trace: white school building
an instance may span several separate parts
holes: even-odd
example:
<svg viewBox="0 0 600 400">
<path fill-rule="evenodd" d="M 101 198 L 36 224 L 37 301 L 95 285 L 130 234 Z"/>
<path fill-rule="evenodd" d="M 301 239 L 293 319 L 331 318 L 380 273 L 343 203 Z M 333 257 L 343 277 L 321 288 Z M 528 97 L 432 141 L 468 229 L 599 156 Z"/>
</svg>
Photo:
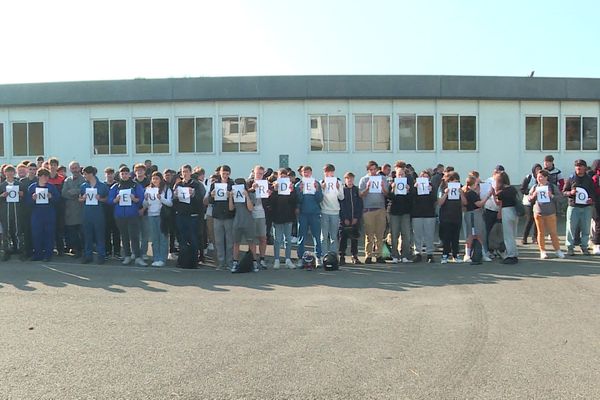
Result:
<svg viewBox="0 0 600 400">
<path fill-rule="evenodd" d="M 462 176 L 474 168 L 487 177 L 495 165 L 503 164 L 515 183 L 548 153 L 554 155 L 556 165 L 566 173 L 571 172 L 574 159 L 599 159 L 598 120 L 600 113 L 600 79 L 443 76 L 281 76 L 277 77 L 234 77 L 155 79 L 0 85 L 0 163 L 14 163 L 40 155 L 58 157 L 63 165 L 77 159 L 83 166 L 90 164 L 102 169 L 151 159 L 161 169 L 187 164 L 199 165 L 210 171 L 219 164 L 230 164 L 234 177 L 246 176 L 254 164 L 261 164 L 267 167 L 310 165 L 318 172 L 325 163 L 333 163 L 341 175 L 345 170 L 364 175 L 366 162 L 372 159 L 382 163 L 403 159 L 421 170 L 438 164 L 453 165 Z"/>
</svg>

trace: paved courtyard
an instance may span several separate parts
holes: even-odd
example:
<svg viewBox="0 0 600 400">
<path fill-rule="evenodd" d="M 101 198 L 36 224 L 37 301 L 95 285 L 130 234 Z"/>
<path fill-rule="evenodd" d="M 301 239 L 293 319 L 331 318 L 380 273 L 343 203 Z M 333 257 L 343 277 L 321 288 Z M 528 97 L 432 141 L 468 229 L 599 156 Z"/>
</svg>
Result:
<svg viewBox="0 0 600 400">
<path fill-rule="evenodd" d="M 58 258 L 50 263 L 0 263 L 0 399 L 318 399 L 551 399 L 600 398 L 600 258 L 579 256 L 565 260 L 538 261 L 532 246 L 522 249 L 521 264 L 508 266 L 495 262 L 477 266 L 449 264 L 349 266 L 338 272 L 284 270 L 234 275 L 208 267 L 195 270 L 137 268 L 118 265 L 92 266 Z"/>
</svg>

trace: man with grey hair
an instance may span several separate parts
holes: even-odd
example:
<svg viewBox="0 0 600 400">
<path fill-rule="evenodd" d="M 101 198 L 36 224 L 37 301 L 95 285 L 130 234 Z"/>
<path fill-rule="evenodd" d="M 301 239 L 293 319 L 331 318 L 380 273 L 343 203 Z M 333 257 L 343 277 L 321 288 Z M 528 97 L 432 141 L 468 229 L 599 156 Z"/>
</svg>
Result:
<svg viewBox="0 0 600 400">
<path fill-rule="evenodd" d="M 70 248 L 77 258 L 81 258 L 83 241 L 82 228 L 82 222 L 83 206 L 79 199 L 81 185 L 86 182 L 81 173 L 80 164 L 76 161 L 69 162 L 69 168 L 71 175 L 64 182 L 61 195 L 65 200 L 65 235 L 67 243 L 67 247 Z"/>
</svg>

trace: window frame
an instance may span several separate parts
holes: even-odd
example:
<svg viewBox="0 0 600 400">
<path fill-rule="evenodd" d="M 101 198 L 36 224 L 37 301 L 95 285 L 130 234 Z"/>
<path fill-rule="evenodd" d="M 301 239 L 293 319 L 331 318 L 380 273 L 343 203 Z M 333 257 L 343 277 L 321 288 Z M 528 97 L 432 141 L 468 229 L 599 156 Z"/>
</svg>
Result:
<svg viewBox="0 0 600 400">
<path fill-rule="evenodd" d="M 596 152 L 600 151 L 599 140 L 599 120 L 598 116 L 588 115 L 569 115 L 564 115 L 563 122 L 563 129 L 562 129 L 564 141 L 564 151 L 569 152 Z M 585 118 L 596 118 L 596 149 L 583 149 L 583 132 L 584 126 L 583 122 Z M 579 134 L 579 149 L 567 149 L 567 118 L 579 118 L 580 125 Z"/>
<path fill-rule="evenodd" d="M 180 155 L 199 154 L 205 155 L 216 154 L 215 137 L 215 117 L 211 115 L 206 115 L 204 116 L 179 116 L 175 117 L 176 121 L 176 139 L 176 154 Z M 196 146 L 196 119 L 206 119 L 211 118 L 211 128 L 212 146 L 212 150 L 209 152 L 205 152 L 197 151 Z M 194 152 L 181 152 L 179 149 L 179 125 L 180 119 L 194 119 Z"/>
<path fill-rule="evenodd" d="M 353 149 L 352 147 L 354 153 L 392 153 L 394 148 L 393 137 L 393 115 L 391 114 L 360 113 L 352 113 L 353 121 L 352 119 L 353 127 L 353 142 L 352 140 Z M 356 145 L 356 116 L 360 116 L 364 117 L 369 116 L 371 117 L 371 145 L 369 150 L 357 150 Z M 389 148 L 385 150 L 380 150 L 374 149 L 374 129 L 375 125 L 374 123 L 375 117 L 387 117 L 389 120 L 388 126 L 389 130 Z"/>
<path fill-rule="evenodd" d="M 436 151 L 436 118 L 435 114 L 408 113 L 397 113 L 397 122 L 396 127 L 398 128 L 397 141 L 398 139 L 397 149 L 395 149 L 399 152 L 407 152 L 432 153 Z M 400 146 L 401 145 L 399 129 L 400 127 L 400 117 L 414 117 L 415 121 L 415 149 L 401 149 Z M 433 130 L 432 135 L 432 139 L 433 149 L 428 149 L 422 150 L 418 149 L 419 145 L 419 134 L 418 121 L 419 117 L 432 117 L 432 126 Z"/>
<path fill-rule="evenodd" d="M 439 123 L 441 124 L 441 133 L 440 138 L 441 142 L 440 151 L 443 152 L 456 152 L 475 153 L 479 152 L 479 115 L 475 113 L 471 114 L 462 114 L 458 113 L 454 114 L 450 113 L 444 113 L 440 115 Z M 461 117 L 471 117 L 475 118 L 475 149 L 461 149 Z M 458 122 L 457 131 L 457 149 L 444 149 L 444 117 L 456 117 Z"/>
<path fill-rule="evenodd" d="M 46 121 L 42 120 L 27 121 L 21 120 L 16 120 L 14 121 L 10 121 L 10 138 L 11 150 L 10 157 L 31 157 L 36 156 L 43 155 L 47 148 L 46 141 Z M 42 145 L 43 149 L 42 153 L 36 154 L 29 154 L 30 148 L 29 125 L 34 123 L 38 123 L 42 124 Z M 16 155 L 14 151 L 14 124 L 19 124 L 21 123 L 25 124 L 27 129 L 26 132 L 26 140 L 27 154 L 23 155 Z M 6 152 L 5 155 L 6 158 Z"/>
<path fill-rule="evenodd" d="M 260 123 L 258 114 L 253 115 L 245 114 L 224 114 L 219 116 L 219 132 L 220 130 L 219 141 L 220 144 L 219 149 L 219 154 L 260 154 L 260 143 L 259 139 L 260 135 Z M 224 135 L 223 128 L 223 118 L 237 118 L 239 126 L 242 118 L 254 118 L 256 121 L 256 151 L 241 151 L 241 138 L 242 134 L 239 128 L 238 131 L 238 151 L 223 151 L 223 139 Z"/>
<path fill-rule="evenodd" d="M 91 125 L 92 136 L 91 157 L 104 157 L 125 156 L 129 155 L 128 133 L 129 129 L 128 128 L 129 122 L 127 118 L 91 118 Z M 96 154 L 94 151 L 95 147 L 94 138 L 94 122 L 98 121 L 108 121 L 108 138 L 109 140 L 108 145 L 109 153 L 105 154 Z M 112 153 L 110 152 L 112 144 L 111 131 L 111 121 L 125 121 L 125 153 Z"/>
<path fill-rule="evenodd" d="M 348 153 L 350 150 L 348 134 L 348 118 L 347 114 L 340 114 L 318 113 L 311 113 L 307 115 L 309 139 L 308 148 L 309 153 L 313 153 L 317 154 L 322 153 Z M 344 117 L 345 144 L 346 143 L 345 150 L 330 150 L 330 137 L 329 133 L 330 117 Z M 322 150 L 312 150 L 312 134 L 311 121 L 313 117 L 326 117 L 327 129 L 327 137 L 325 141 L 324 139 L 324 144 L 326 144 Z"/>
<path fill-rule="evenodd" d="M 543 114 L 524 114 L 523 119 L 523 129 L 524 151 L 529 152 L 550 152 L 548 151 L 561 152 L 561 133 L 562 129 L 560 125 L 561 119 L 558 115 L 550 114 L 547 115 Z M 543 135 L 544 129 L 544 118 L 556 118 L 557 126 L 557 149 L 544 149 L 544 139 Z M 540 149 L 527 149 L 527 118 L 533 118 L 540 118 L 540 130 L 539 134 L 540 144 Z"/>
<path fill-rule="evenodd" d="M 172 154 L 171 133 L 172 135 L 171 122 L 171 118 L 167 116 L 159 116 L 155 117 L 134 117 L 132 125 L 133 125 L 133 151 L 135 155 L 139 155 L 150 154 L 159 156 L 170 155 Z M 154 142 L 154 120 L 160 120 L 163 119 L 167 119 L 168 135 L 167 134 L 169 150 L 168 152 L 153 152 Z M 138 120 L 150 120 L 150 125 L 151 129 L 150 134 L 150 152 L 137 152 L 137 128 L 136 124 Z"/>
<path fill-rule="evenodd" d="M 2 126 L 2 130 L 0 134 L 2 138 L 2 145 L 1 150 L 2 148 L 2 153 L 0 156 L 0 158 L 6 158 L 7 156 L 7 148 L 6 150 L 7 139 L 6 135 L 7 129 L 7 125 L 4 120 L 0 120 L 0 126 Z"/>
</svg>

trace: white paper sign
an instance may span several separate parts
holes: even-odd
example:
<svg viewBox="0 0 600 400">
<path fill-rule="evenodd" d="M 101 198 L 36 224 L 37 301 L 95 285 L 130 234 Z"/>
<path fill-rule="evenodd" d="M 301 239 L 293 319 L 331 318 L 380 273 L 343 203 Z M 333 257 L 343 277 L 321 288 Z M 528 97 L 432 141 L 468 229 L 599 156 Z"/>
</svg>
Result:
<svg viewBox="0 0 600 400">
<path fill-rule="evenodd" d="M 303 194 L 314 194 L 316 193 L 315 184 L 315 179 L 313 178 L 302 178 L 303 192 Z"/>
<path fill-rule="evenodd" d="M 335 192 L 336 194 L 338 190 L 337 187 L 338 179 L 335 177 L 326 177 L 324 178 L 325 188 L 325 192 L 328 193 Z"/>
<path fill-rule="evenodd" d="M 228 199 L 227 183 L 215 183 L 214 189 L 215 191 L 215 201 L 227 201 Z"/>
<path fill-rule="evenodd" d="M 575 203 L 578 204 L 587 204 L 588 202 L 588 194 L 586 190 L 582 188 L 578 187 L 576 187 Z"/>
<path fill-rule="evenodd" d="M 281 195 L 290 195 L 291 193 L 291 185 L 290 178 L 284 177 L 277 179 L 278 189 L 278 193 Z"/>
<path fill-rule="evenodd" d="M 487 196 L 490 192 L 492 188 L 492 185 L 488 182 L 483 182 L 481 183 L 480 184 L 480 199 L 482 199 Z"/>
<path fill-rule="evenodd" d="M 546 186 L 539 186 L 536 188 L 537 198 L 537 202 L 540 203 L 548 203 L 550 202 L 549 191 L 547 184 Z"/>
<path fill-rule="evenodd" d="M 416 181 L 417 185 L 417 194 L 420 195 L 427 195 L 430 193 L 429 184 L 429 179 L 425 177 L 418 177 Z"/>
<path fill-rule="evenodd" d="M 257 199 L 258 198 L 268 198 L 268 181 L 266 180 L 256 180 L 255 182 L 257 185 L 256 191 L 255 191 Z"/>
<path fill-rule="evenodd" d="M 123 190 L 119 190 L 119 197 L 120 195 L 119 204 L 121 206 L 131 206 L 132 204 L 131 194 L 132 195 L 131 189 L 121 189 Z"/>
<path fill-rule="evenodd" d="M 242 203 L 246 201 L 246 200 L 244 193 L 245 189 L 246 191 L 245 185 L 241 184 L 239 185 L 233 185 L 232 188 L 233 196 L 235 204 L 236 203 Z"/>
<path fill-rule="evenodd" d="M 379 175 L 377 176 L 369 176 L 369 180 L 370 184 L 369 189 L 369 193 L 382 193 L 383 177 Z"/>
<path fill-rule="evenodd" d="M 461 186 L 460 182 L 449 182 L 448 185 L 448 199 L 451 200 L 456 200 L 460 199 L 460 186 Z"/>
<path fill-rule="evenodd" d="M 43 188 L 37 187 L 36 189 L 36 193 L 37 197 L 36 200 L 36 204 L 48 204 L 49 202 L 48 192 L 48 188 Z"/>
<path fill-rule="evenodd" d="M 153 187 L 145 189 L 145 195 L 146 199 L 149 204 L 156 204 L 160 202 L 158 198 L 159 188 Z"/>
<path fill-rule="evenodd" d="M 182 203 L 190 204 L 191 200 L 191 194 L 190 187 L 187 187 L 177 186 L 177 193 L 178 201 Z"/>
<path fill-rule="evenodd" d="M 397 177 L 399 178 L 394 178 L 395 188 L 395 192 L 393 192 L 397 195 L 407 195 L 408 191 L 408 185 L 407 178 L 405 177 Z"/>
<path fill-rule="evenodd" d="M 7 195 L 6 200 L 7 203 L 17 203 L 20 201 L 19 198 L 19 187 L 15 185 L 7 185 L 6 188 Z"/>
<path fill-rule="evenodd" d="M 98 200 L 96 196 L 97 194 L 97 188 L 86 188 L 85 193 L 85 205 L 93 206 L 98 205 Z"/>
</svg>

